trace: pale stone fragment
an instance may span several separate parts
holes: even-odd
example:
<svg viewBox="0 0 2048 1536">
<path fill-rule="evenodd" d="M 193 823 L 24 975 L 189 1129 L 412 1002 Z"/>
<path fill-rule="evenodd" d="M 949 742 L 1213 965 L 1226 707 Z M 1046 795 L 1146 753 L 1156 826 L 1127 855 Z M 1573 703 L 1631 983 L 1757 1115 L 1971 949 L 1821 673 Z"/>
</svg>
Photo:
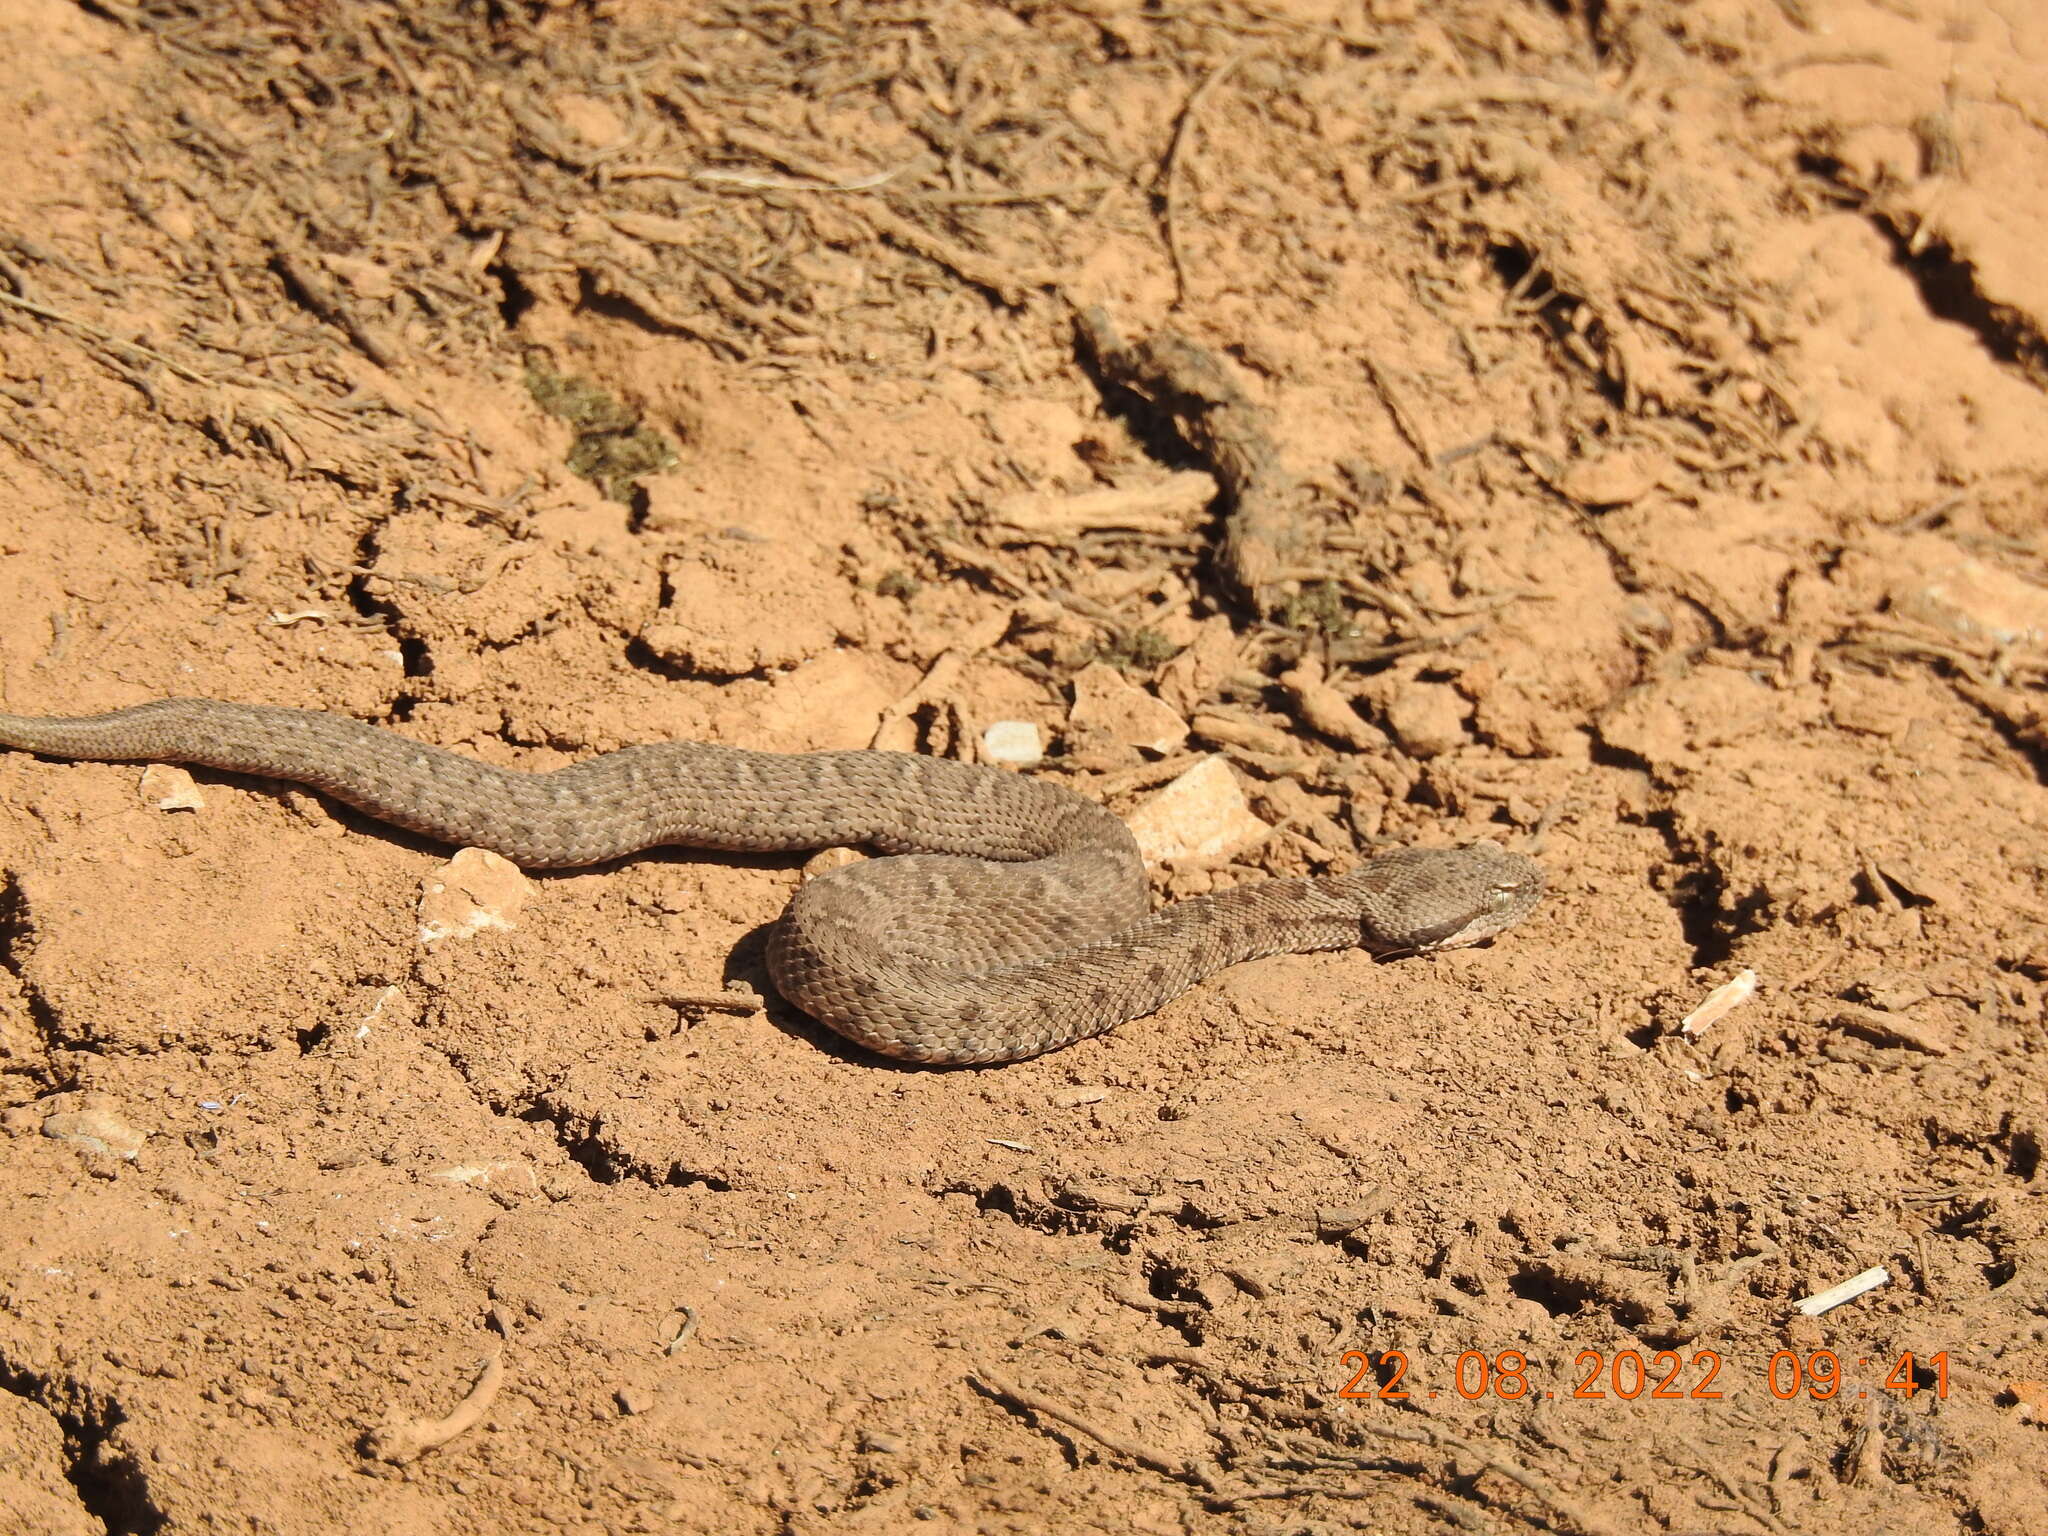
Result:
<svg viewBox="0 0 2048 1536">
<path fill-rule="evenodd" d="M 1127 820 L 1145 858 L 1154 863 L 1188 859 L 1218 859 L 1244 852 L 1269 836 L 1273 829 L 1251 812 L 1234 772 L 1222 756 L 1209 756 L 1175 778 L 1137 808 Z"/>
<path fill-rule="evenodd" d="M 449 938 L 469 938 L 488 928 L 514 928 L 514 917 L 531 894 L 532 884 L 516 866 L 494 852 L 468 846 L 423 878 L 419 908 L 419 940 L 425 945 Z"/>
<path fill-rule="evenodd" d="M 206 803 L 200 788 L 185 769 L 169 764 L 153 764 L 144 769 L 140 782 L 140 795 L 145 802 L 162 811 L 191 810 L 196 811 L 204 809 Z"/>
<path fill-rule="evenodd" d="M 1965 641 L 1987 640 L 1998 646 L 2048 643 L 2048 591 L 2013 574 L 1971 558 L 1961 558 L 1893 588 L 1892 612 L 1923 622 Z"/>
<path fill-rule="evenodd" d="M 73 1108 L 56 1111 L 45 1117 L 41 1126 L 42 1135 L 76 1146 L 82 1151 L 133 1161 L 138 1156 L 148 1134 L 129 1123 L 116 1112 L 113 1100 L 105 1095 L 88 1093 L 76 1096 Z"/>
</svg>

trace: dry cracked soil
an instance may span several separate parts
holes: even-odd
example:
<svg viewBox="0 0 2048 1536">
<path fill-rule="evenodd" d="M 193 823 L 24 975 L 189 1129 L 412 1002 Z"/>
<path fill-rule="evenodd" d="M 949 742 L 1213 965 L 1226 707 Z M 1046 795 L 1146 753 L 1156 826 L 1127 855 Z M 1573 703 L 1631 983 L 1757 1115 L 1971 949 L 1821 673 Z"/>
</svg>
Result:
<svg viewBox="0 0 2048 1536">
<path fill-rule="evenodd" d="M 329 709 L 521 769 L 670 737 L 784 750 L 881 746 L 975 759 L 1002 721 L 1037 727 L 1044 775 L 1139 818 L 1187 771 L 1242 801 L 1227 837 L 1160 863 L 1158 899 L 1347 866 L 1383 847 L 1490 839 L 1539 853 L 1551 886 L 1534 917 L 1490 946 L 1383 964 L 1351 951 L 1241 965 L 1112 1034 L 1000 1070 L 910 1070 L 863 1055 L 764 992 L 761 937 L 800 877 L 797 856 L 660 853 L 522 882 L 289 785 L 0 753 L 0 1522 L 15 1533 L 1086 1531 L 2019 1536 L 2048 1530 L 2048 343 L 2048 14 L 2025 0 L 914 0 L 867 6 L 812 0 L 10 0 L 0 11 L 0 129 L 14 148 L 0 224 L 0 709 L 75 714 L 185 693 Z M 1166 371 L 1104 352 L 1100 322 Z"/>
</svg>

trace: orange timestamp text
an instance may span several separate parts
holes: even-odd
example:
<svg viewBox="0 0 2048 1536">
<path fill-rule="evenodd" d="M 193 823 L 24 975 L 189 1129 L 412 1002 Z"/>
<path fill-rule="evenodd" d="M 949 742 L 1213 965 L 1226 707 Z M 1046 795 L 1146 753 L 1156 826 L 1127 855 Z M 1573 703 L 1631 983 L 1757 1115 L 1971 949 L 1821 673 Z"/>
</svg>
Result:
<svg viewBox="0 0 2048 1536">
<path fill-rule="evenodd" d="M 1466 1400 L 1561 1396 L 1583 1400 L 1719 1401 L 1727 1397 L 1723 1355 L 1713 1350 L 1640 1352 L 1581 1350 L 1563 1389 L 1546 1388 L 1531 1379 L 1532 1367 L 1524 1352 L 1510 1349 L 1489 1354 L 1472 1349 L 1456 1356 L 1448 1387 Z M 1907 1399 L 1926 1389 L 1942 1400 L 1949 1396 L 1949 1363 L 1946 1351 L 1920 1357 L 1906 1351 L 1890 1361 L 1881 1380 L 1861 1374 L 1888 1363 L 1860 1357 L 1846 1363 L 1835 1351 L 1777 1351 L 1769 1357 L 1762 1377 L 1771 1395 L 1782 1402 L 1804 1397 L 1818 1402 L 1885 1391 Z M 1353 1400 L 1405 1401 L 1418 1396 L 1436 1398 L 1439 1392 L 1410 1381 L 1410 1359 L 1406 1352 L 1350 1350 L 1342 1355 L 1343 1368 L 1351 1373 L 1337 1396 Z"/>
</svg>

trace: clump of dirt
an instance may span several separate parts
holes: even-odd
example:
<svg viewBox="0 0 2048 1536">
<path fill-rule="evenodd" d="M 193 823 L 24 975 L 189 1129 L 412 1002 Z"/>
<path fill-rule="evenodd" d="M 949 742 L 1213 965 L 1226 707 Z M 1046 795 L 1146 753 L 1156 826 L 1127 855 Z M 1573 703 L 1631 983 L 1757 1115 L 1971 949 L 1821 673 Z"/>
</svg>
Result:
<svg viewBox="0 0 2048 1536">
<path fill-rule="evenodd" d="M 0 1506 L 35 1531 L 1067 1529 L 1977 1531 L 2037 1529 L 2048 1467 L 2048 1115 L 2048 573 L 2041 432 L 2048 26 L 2020 13 L 1831 0 L 1582 6 L 1334 0 L 1278 5 L 378 4 L 25 0 L 0 17 L 0 122 L 19 146 L 0 253 L 0 708 L 75 714 L 177 693 L 329 708 L 506 766 L 542 768 L 650 738 L 983 755 L 997 737 L 1043 744 L 1039 772 L 1126 813 L 1195 775 L 1233 837 L 1158 871 L 1161 898 L 1346 867 L 1386 846 L 1490 839 L 1540 853 L 1552 885 L 1537 915 L 1490 947 L 1383 965 L 1343 952 L 1241 965 L 1111 1035 L 999 1071 L 911 1071 L 866 1057 L 771 996 L 760 941 L 799 877 L 791 859 L 667 853 L 536 878 L 492 923 L 421 928 L 419 898 L 446 852 L 302 790 L 212 773 L 170 796 L 131 767 L 0 756 Z"/>
</svg>

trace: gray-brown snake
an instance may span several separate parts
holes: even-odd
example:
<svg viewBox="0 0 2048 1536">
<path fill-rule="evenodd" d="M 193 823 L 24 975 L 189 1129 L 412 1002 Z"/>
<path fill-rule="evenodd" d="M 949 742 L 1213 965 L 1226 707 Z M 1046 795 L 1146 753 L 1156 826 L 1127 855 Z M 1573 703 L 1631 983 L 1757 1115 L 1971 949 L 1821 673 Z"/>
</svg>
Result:
<svg viewBox="0 0 2048 1536">
<path fill-rule="evenodd" d="M 632 746 L 542 774 L 501 769 L 344 717 L 319 711 L 175 698 L 81 718 L 0 715 L 0 745 L 62 758 L 185 762 L 304 783 L 377 817 L 448 843 L 484 847 L 528 868 L 584 866 L 663 844 L 730 850 L 804 850 L 858 844 L 895 857 L 859 862 L 805 882 L 771 933 L 767 962 L 778 991 L 843 1035 L 888 1056 L 936 1064 L 1021 1060 L 1150 1013 L 1215 970 L 1264 955 L 1358 946 L 1379 954 L 1427 953 L 1484 941 L 1528 916 L 1544 889 L 1540 865 L 1490 845 L 1382 853 L 1348 874 L 1255 883 L 1150 911 L 1144 868 L 1133 836 L 1113 813 L 1060 786 L 994 768 L 881 750 L 781 754 L 686 742 Z"/>
</svg>

